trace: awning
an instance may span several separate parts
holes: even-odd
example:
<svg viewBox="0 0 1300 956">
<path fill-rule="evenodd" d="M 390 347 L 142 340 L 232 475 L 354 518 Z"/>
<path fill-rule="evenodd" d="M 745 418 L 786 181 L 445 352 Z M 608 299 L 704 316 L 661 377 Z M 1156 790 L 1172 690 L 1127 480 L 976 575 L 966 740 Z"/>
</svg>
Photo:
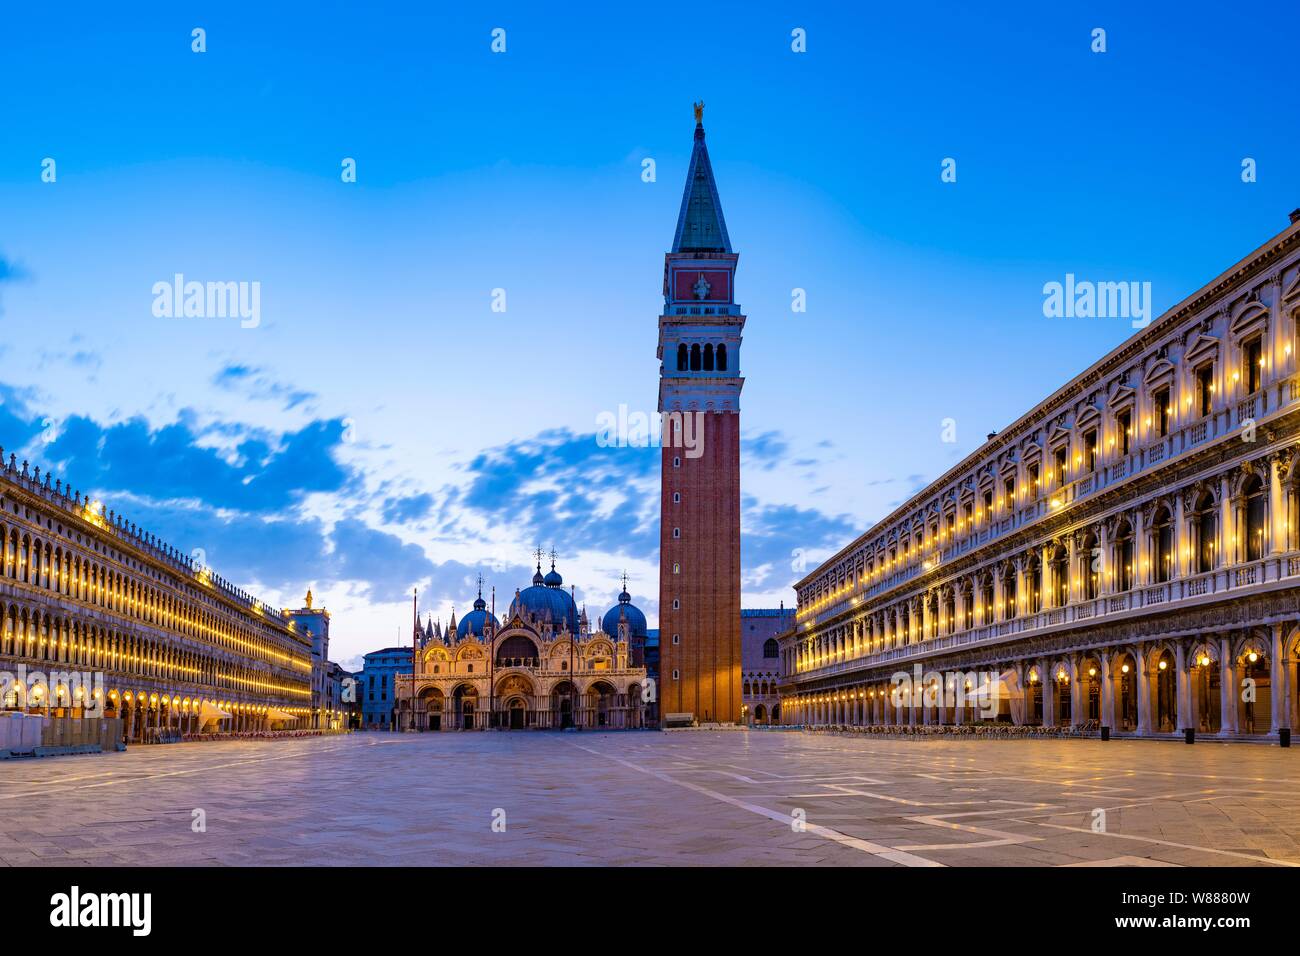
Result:
<svg viewBox="0 0 1300 956">
<path fill-rule="evenodd" d="M 283 712 L 274 708 L 268 708 L 267 715 L 268 720 L 275 721 L 289 721 L 296 720 L 297 716 Z"/>
<path fill-rule="evenodd" d="M 228 718 L 232 715 L 220 709 L 206 701 L 202 701 L 199 717 L 201 723 L 205 723 L 210 720 L 218 720 Z"/>
</svg>

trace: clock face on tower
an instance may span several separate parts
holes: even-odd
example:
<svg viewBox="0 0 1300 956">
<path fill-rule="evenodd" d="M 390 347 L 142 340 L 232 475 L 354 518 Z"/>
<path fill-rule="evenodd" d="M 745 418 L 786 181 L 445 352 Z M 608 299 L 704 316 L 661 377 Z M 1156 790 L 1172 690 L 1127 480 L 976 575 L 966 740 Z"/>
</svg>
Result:
<svg viewBox="0 0 1300 956">
<path fill-rule="evenodd" d="M 718 264 L 703 268 L 695 264 L 680 263 L 671 266 L 671 287 L 669 291 L 670 298 L 677 302 L 703 301 L 725 303 L 731 303 L 731 269 L 718 268 Z"/>
</svg>

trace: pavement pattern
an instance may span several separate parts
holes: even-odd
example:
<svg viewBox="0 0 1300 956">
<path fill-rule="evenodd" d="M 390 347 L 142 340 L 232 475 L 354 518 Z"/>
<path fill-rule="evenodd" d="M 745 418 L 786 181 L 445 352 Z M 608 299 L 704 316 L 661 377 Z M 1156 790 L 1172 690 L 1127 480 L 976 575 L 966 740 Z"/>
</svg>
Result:
<svg viewBox="0 0 1300 956">
<path fill-rule="evenodd" d="M 136 747 L 119 754 L 0 761 L 0 864 L 9 866 L 236 865 L 617 865 L 1062 866 L 1300 866 L 1300 751 L 1257 745 L 1124 740 L 885 740 L 785 731 L 516 733 L 366 734 L 296 740 L 212 742 Z"/>
</svg>

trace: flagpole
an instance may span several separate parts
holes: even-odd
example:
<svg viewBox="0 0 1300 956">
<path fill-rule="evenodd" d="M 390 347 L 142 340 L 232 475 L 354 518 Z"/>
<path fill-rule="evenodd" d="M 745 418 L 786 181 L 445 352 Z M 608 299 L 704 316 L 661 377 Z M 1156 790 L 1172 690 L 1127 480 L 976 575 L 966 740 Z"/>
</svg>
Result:
<svg viewBox="0 0 1300 956">
<path fill-rule="evenodd" d="M 418 656 L 417 636 L 419 631 L 418 624 L 418 587 L 413 589 L 413 628 L 412 645 L 413 649 L 411 683 L 411 695 L 409 703 L 410 729 L 414 731 L 414 711 L 416 668 Z"/>
</svg>

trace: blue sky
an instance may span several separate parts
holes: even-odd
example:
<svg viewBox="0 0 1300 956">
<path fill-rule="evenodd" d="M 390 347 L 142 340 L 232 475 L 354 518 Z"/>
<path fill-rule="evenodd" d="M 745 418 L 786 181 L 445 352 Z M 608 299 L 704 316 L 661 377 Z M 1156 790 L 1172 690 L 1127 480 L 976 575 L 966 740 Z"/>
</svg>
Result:
<svg viewBox="0 0 1300 956">
<path fill-rule="evenodd" d="M 657 459 L 653 450 L 599 447 L 593 436 L 602 411 L 654 409 L 663 253 L 670 243 L 691 143 L 691 102 L 702 97 L 713 163 L 739 267 L 738 296 L 749 316 L 742 358 L 745 605 L 791 601 L 792 564 L 826 555 L 1134 331 L 1124 319 L 1044 319 L 1042 285 L 1065 277 L 1151 282 L 1158 313 L 1282 229 L 1300 200 L 1299 135 L 1289 113 L 1296 6 L 1264 3 L 1248 19 L 1199 3 L 934 4 L 841 10 L 839 4 L 571 6 L 561 12 L 532 5 L 136 4 L 127 9 L 71 3 L 56 19 L 38 7 L 6 4 L 0 51 L 0 445 L 47 467 L 274 603 L 297 604 L 309 584 L 334 613 L 335 656 L 343 660 L 407 634 L 409 588 L 437 615 L 468 607 L 479 571 L 508 598 L 528 578 L 530 549 L 554 546 L 582 601 L 603 612 L 627 568 L 635 601 L 656 619 Z M 261 323 L 154 317 L 152 286 L 179 272 L 194 280 L 260 282 Z M 957 419 L 958 443 L 940 442 L 940 421 Z M 207 53 L 191 52 L 192 28 L 207 30 Z M 357 161 L 357 183 L 340 182 L 343 158 Z M 956 159 L 957 183 L 940 182 L 940 163 Z M 506 53 L 489 51 L 495 27 L 506 29 Z M 791 312 L 793 288 L 806 289 L 807 312 Z M 1240 180 L 1245 157 L 1257 161 L 1258 182 Z M 1095 27 L 1106 29 L 1106 53 L 1090 52 Z M 793 29 L 806 30 L 807 53 L 791 51 Z M 507 311 L 490 310 L 494 288 L 506 289 Z M 642 182 L 643 159 L 655 159 L 657 181 Z M 41 181 L 44 159 L 56 160 L 57 181 Z"/>
</svg>

